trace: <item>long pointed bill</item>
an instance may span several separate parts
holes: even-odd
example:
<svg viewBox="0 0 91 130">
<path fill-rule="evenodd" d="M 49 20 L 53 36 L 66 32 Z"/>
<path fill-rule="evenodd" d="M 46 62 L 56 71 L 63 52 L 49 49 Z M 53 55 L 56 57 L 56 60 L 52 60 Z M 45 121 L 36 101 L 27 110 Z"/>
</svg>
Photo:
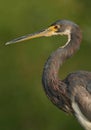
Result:
<svg viewBox="0 0 91 130">
<path fill-rule="evenodd" d="M 11 44 L 24 41 L 27 40 L 39 37 L 47 36 L 45 37 L 50 36 L 51 36 L 55 34 L 56 28 L 55 30 L 54 26 L 53 26 L 49 27 L 49 28 L 42 31 L 40 31 L 36 33 L 32 34 L 28 34 L 24 36 L 22 36 L 13 40 L 12 40 L 8 42 L 4 44 L 6 45 Z"/>
</svg>

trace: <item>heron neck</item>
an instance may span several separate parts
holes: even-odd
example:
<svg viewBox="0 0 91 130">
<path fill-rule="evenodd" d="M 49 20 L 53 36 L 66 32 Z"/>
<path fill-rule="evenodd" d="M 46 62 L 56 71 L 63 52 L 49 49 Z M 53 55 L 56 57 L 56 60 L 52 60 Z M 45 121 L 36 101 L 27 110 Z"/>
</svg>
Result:
<svg viewBox="0 0 91 130">
<path fill-rule="evenodd" d="M 54 52 L 50 55 L 44 67 L 43 73 L 43 77 L 42 79 L 45 91 L 48 91 L 48 88 L 57 86 L 57 84 L 59 80 L 58 73 L 60 66 L 62 66 L 62 65 L 66 59 L 70 58 L 79 48 L 81 41 L 81 34 L 80 30 L 79 30 L 75 31 L 76 32 L 70 34 L 70 42 L 68 39 L 69 43 L 65 44 L 65 46 L 59 48 Z"/>
</svg>

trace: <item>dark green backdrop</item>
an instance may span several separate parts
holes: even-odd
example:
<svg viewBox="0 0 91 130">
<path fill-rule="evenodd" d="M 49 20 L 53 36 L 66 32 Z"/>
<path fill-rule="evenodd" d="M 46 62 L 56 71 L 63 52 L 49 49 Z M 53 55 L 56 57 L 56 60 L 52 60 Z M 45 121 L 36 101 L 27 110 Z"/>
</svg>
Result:
<svg viewBox="0 0 91 130">
<path fill-rule="evenodd" d="M 91 1 L 89 0 L 31 0 L 0 0 L 0 130 L 83 130 L 74 118 L 62 112 L 53 105 L 47 98 L 43 90 L 41 82 L 42 72 L 44 64 L 46 60 L 50 53 L 58 47 L 64 44 L 66 40 L 66 38 L 55 37 L 45 38 L 34 39 L 30 41 L 25 42 L 2 47 L 2 44 L 19 36 L 34 32 L 47 27 L 53 22 L 59 19 L 68 19 L 74 21 L 79 24 L 83 32 L 83 42 L 80 49 L 78 53 L 65 63 L 60 72 L 60 77 L 63 78 L 70 72 L 83 69 L 86 70 L 91 71 Z"/>
</svg>

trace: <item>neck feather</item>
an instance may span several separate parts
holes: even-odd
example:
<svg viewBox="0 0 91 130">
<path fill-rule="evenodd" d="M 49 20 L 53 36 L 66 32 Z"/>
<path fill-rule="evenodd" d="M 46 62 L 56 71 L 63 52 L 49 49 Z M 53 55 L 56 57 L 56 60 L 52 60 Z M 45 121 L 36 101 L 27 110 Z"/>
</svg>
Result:
<svg viewBox="0 0 91 130">
<path fill-rule="evenodd" d="M 78 29 L 73 32 L 75 33 L 70 33 L 70 35 L 68 37 L 68 41 L 65 45 L 65 46 L 59 48 L 54 52 L 50 55 L 44 67 L 42 80 L 45 91 L 49 98 L 51 99 L 51 95 L 52 97 L 55 96 L 55 92 L 57 88 L 58 90 L 59 83 L 60 81 L 60 84 L 64 85 L 64 81 L 63 83 L 60 79 L 59 81 L 58 74 L 58 72 L 61 65 L 62 67 L 63 62 L 74 54 L 79 48 L 81 41 L 81 31 Z M 56 101 L 51 101 L 54 102 Z"/>
</svg>

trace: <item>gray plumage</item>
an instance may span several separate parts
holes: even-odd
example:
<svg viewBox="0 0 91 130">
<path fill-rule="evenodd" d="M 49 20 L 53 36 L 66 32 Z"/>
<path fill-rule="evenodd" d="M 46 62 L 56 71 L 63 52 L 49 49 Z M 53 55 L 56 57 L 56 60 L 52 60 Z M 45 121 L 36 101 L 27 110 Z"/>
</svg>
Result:
<svg viewBox="0 0 91 130">
<path fill-rule="evenodd" d="M 85 130 L 91 130 L 91 72 L 83 71 L 79 71 L 71 73 L 63 80 L 61 80 L 58 76 L 59 69 L 67 59 L 71 57 L 72 55 L 78 51 L 82 38 L 82 34 L 80 29 L 78 25 L 73 22 L 66 20 L 59 20 L 54 23 L 48 28 L 44 30 L 34 34 L 31 34 L 18 38 L 6 43 L 6 45 L 22 41 L 33 38 L 44 36 L 61 35 L 66 35 L 68 36 L 68 40 L 66 44 L 63 46 L 59 48 L 49 56 L 48 60 L 47 60 L 43 70 L 42 82 L 44 87 L 45 92 L 48 97 L 52 102 L 54 104 L 60 109 L 64 111 L 65 112 L 73 114 L 78 120 Z"/>
</svg>

